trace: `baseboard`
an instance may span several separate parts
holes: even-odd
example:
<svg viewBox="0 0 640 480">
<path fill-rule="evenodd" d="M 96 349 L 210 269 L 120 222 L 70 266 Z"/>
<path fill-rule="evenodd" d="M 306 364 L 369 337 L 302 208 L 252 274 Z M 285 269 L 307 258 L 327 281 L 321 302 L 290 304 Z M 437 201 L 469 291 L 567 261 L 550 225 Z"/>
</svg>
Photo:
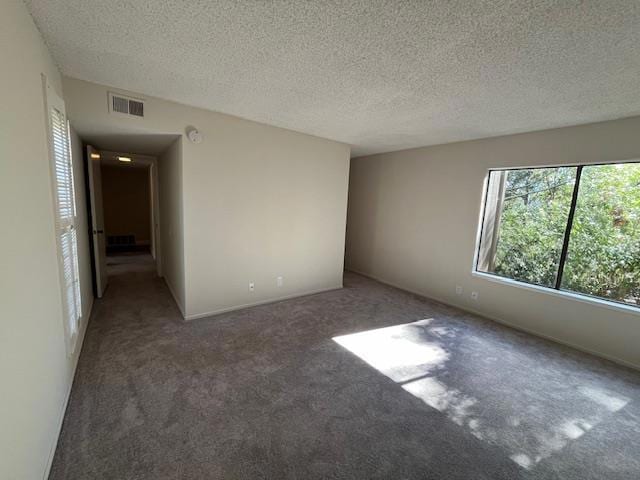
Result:
<svg viewBox="0 0 640 480">
<path fill-rule="evenodd" d="M 338 286 L 308 291 L 270 299 L 225 308 L 203 313 L 190 315 L 185 317 L 186 320 L 194 320 L 208 317 L 243 309 L 282 301 L 331 291 L 341 289 L 342 285 Z"/>
<path fill-rule="evenodd" d="M 173 288 L 170 283 L 167 279 L 166 276 L 162 277 L 170 292 L 175 302 L 177 307 L 181 314 L 183 319 L 187 319 L 185 313 L 185 311 L 173 289 Z"/>
<path fill-rule="evenodd" d="M 520 326 L 504 319 L 486 314 L 474 309 L 451 303 L 441 301 L 441 303 L 446 303 L 459 309 L 482 317 L 511 328 L 542 338 L 600 358 L 604 359 L 625 367 L 640 371 L 640 365 L 635 364 L 620 358 L 567 341 L 544 333 Z"/>
<path fill-rule="evenodd" d="M 76 346 L 77 350 L 74 354 L 73 365 L 72 367 L 73 373 L 71 380 L 67 389 L 58 420 L 57 434 L 51 448 L 43 476 L 43 480 L 47 480 L 49 476 L 62 428 L 72 389 L 79 360 L 84 342 L 86 332 L 91 319 L 93 308 L 95 301 L 95 297 L 92 296 L 91 304 L 89 306 L 85 321 L 81 327 L 81 331 L 78 333 L 79 337 Z"/>
<path fill-rule="evenodd" d="M 544 333 L 527 328 L 503 319 L 466 306 L 437 297 L 427 295 L 423 293 L 385 280 L 364 272 L 349 268 L 348 271 L 352 272 L 371 279 L 386 285 L 408 292 L 426 299 L 435 301 L 481 317 L 525 333 L 545 339 L 574 349 L 612 362 L 625 367 L 640 371 L 640 365 L 630 362 L 626 360 L 563 340 Z"/>
</svg>

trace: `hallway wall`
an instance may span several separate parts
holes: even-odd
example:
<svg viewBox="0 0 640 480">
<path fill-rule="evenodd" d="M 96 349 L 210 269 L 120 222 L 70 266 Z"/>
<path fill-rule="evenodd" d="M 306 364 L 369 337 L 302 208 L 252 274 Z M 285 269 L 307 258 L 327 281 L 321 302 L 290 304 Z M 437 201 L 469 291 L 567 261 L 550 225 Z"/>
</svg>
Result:
<svg viewBox="0 0 640 480">
<path fill-rule="evenodd" d="M 18 0 L 5 0 L 0 3 L 0 99 L 0 215 L 4 235 L 0 236 L 0 272 L 0 397 L 2 401 L 0 412 L 0 479 L 35 480 L 45 478 L 57 440 L 65 405 L 73 378 L 81 340 L 73 355 L 68 355 L 65 343 L 55 230 L 51 164 L 48 151 L 48 142 L 41 74 L 45 74 L 51 86 L 59 95 L 63 92 L 61 77 L 23 3 Z M 84 307 L 88 303 L 84 287 Z"/>
<path fill-rule="evenodd" d="M 158 159 L 158 174 L 160 213 L 160 249 L 162 272 L 166 282 L 184 317 L 185 311 L 185 279 L 184 246 L 183 197 L 182 188 L 183 184 L 182 173 L 182 139 L 178 138 Z"/>
</svg>

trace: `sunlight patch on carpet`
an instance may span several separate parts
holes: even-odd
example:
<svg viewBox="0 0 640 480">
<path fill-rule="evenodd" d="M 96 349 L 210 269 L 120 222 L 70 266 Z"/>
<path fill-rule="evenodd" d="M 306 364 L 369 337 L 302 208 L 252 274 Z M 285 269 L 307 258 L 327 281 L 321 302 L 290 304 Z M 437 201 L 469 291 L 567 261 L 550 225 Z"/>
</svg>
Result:
<svg viewBox="0 0 640 480">
<path fill-rule="evenodd" d="M 502 391 L 490 391 L 473 374 L 500 376 L 500 355 L 496 351 L 486 352 L 496 357 L 494 369 L 490 373 L 456 361 L 455 355 L 463 349 L 454 328 L 435 324 L 434 319 L 424 319 L 415 322 L 334 337 L 334 341 L 395 382 L 404 390 L 447 417 L 451 421 L 467 430 L 476 438 L 502 449 L 508 457 L 522 468 L 531 469 L 538 463 L 564 448 L 569 442 L 579 438 L 625 406 L 631 400 L 595 385 L 581 385 L 560 395 L 553 391 L 543 390 L 538 383 L 517 392 L 510 391 L 511 385 L 507 384 Z M 455 362 L 456 374 L 449 371 Z"/>
</svg>

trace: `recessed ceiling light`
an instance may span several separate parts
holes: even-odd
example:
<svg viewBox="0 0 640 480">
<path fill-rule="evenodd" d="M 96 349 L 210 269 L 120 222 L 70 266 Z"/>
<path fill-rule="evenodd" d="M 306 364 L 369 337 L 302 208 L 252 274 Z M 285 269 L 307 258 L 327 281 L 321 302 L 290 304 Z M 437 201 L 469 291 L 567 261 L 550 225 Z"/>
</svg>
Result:
<svg viewBox="0 0 640 480">
<path fill-rule="evenodd" d="M 90 155 L 92 159 L 100 159 L 100 154 L 96 153 L 91 153 L 91 155 Z"/>
<path fill-rule="evenodd" d="M 118 156 L 118 160 L 122 162 L 130 162 L 133 160 L 130 157 Z"/>
</svg>

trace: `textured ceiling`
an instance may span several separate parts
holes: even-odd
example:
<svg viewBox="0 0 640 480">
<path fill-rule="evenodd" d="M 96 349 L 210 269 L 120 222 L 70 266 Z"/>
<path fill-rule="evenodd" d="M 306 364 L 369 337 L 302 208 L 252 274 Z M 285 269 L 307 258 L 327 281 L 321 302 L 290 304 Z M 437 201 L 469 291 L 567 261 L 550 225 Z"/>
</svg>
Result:
<svg viewBox="0 0 640 480">
<path fill-rule="evenodd" d="M 640 115 L 640 0 L 574 0 L 322 1 L 280 0 L 255 1 L 165 0 L 27 0 L 27 4 L 58 65 L 66 75 L 226 113 L 352 144 L 355 155 Z"/>
</svg>

